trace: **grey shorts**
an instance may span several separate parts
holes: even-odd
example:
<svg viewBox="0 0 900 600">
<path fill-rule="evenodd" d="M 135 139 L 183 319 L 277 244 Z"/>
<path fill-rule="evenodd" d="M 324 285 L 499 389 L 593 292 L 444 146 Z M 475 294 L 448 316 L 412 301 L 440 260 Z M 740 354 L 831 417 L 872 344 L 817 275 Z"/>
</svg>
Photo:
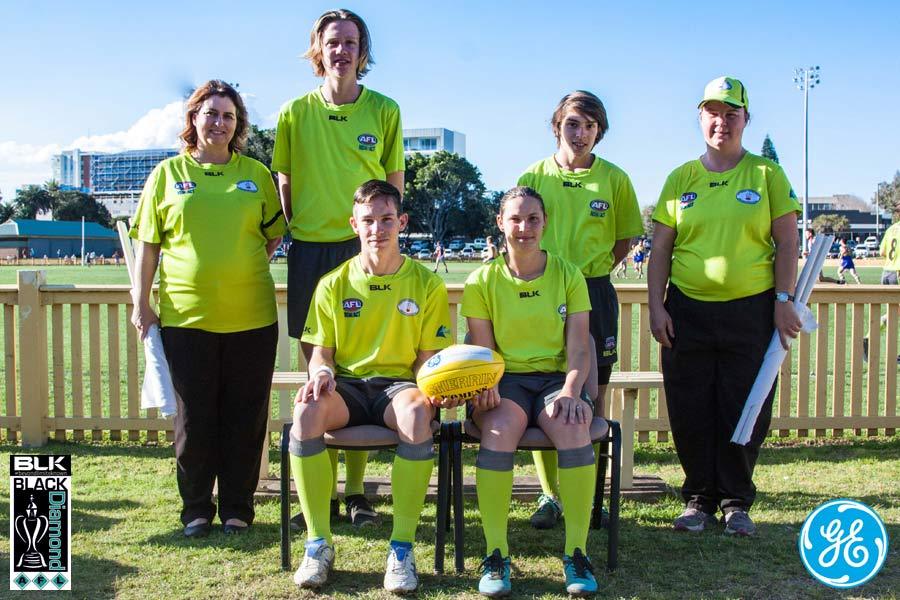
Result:
<svg viewBox="0 0 900 600">
<path fill-rule="evenodd" d="M 564 373 L 505 373 L 498 386 L 500 397 L 509 399 L 521 407 L 528 417 L 528 426 L 534 427 L 538 425 L 538 417 L 548 404 L 552 403 L 562 390 L 566 377 Z M 593 414 L 593 402 L 588 394 L 582 390 L 581 398 L 591 406 L 591 414 Z"/>
<path fill-rule="evenodd" d="M 884 270 L 882 273 L 881 284 L 886 285 L 898 285 L 898 276 L 900 276 L 900 272 L 891 270 Z"/>
<path fill-rule="evenodd" d="M 384 412 L 390 402 L 402 391 L 411 388 L 417 388 L 416 384 L 410 381 L 390 378 L 378 377 L 359 379 L 344 377 L 336 377 L 336 392 L 342 397 L 349 411 L 349 420 L 346 426 L 371 425 L 385 426 L 384 417 Z"/>
<path fill-rule="evenodd" d="M 295 240 L 291 243 L 288 253 L 287 301 L 288 335 L 295 338 L 301 337 L 317 283 L 321 277 L 360 252 L 360 243 L 358 237 L 340 242 L 307 242 Z"/>
<path fill-rule="evenodd" d="M 586 278 L 592 308 L 590 312 L 590 332 L 595 343 L 597 354 L 597 363 L 598 367 L 610 366 L 617 362 L 618 328 L 619 309 L 617 295 L 608 275 L 603 277 Z M 599 381 L 601 385 L 608 383 L 608 374 L 605 381 Z"/>
</svg>

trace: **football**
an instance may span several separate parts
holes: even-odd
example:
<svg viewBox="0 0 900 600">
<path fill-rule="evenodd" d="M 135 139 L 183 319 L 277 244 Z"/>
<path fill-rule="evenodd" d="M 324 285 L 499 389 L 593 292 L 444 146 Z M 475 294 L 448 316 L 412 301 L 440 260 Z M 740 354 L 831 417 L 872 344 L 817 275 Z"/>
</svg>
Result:
<svg viewBox="0 0 900 600">
<path fill-rule="evenodd" d="M 475 345 L 460 344 L 450 346 L 431 357 L 419 370 L 417 377 L 417 385 L 428 397 L 440 397 L 446 400 L 470 399 L 480 392 L 497 384 L 503 374 L 505 365 L 501 356 L 493 350 Z"/>
</svg>

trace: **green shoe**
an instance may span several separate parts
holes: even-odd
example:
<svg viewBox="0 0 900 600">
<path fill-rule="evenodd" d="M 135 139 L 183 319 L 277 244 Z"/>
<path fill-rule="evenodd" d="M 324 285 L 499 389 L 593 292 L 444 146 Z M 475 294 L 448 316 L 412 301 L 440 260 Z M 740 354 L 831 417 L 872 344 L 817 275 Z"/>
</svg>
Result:
<svg viewBox="0 0 900 600">
<path fill-rule="evenodd" d="M 509 557 L 503 558 L 499 549 L 493 549 L 495 550 L 482 561 L 481 566 L 483 574 L 479 582 L 478 589 L 480 594 L 489 597 L 502 597 L 510 595 L 511 591 L 510 572 L 511 563 Z"/>
<path fill-rule="evenodd" d="M 532 527 L 539 529 L 550 529 L 554 527 L 560 518 L 562 513 L 562 509 L 558 501 L 551 496 L 543 494 L 538 498 L 538 509 L 531 515 L 530 520 Z"/>
<path fill-rule="evenodd" d="M 598 586 L 593 574 L 593 569 L 589 560 L 582 552 L 580 548 L 576 548 L 572 556 L 564 555 L 563 562 L 566 586 L 567 592 L 573 596 L 587 596 L 596 593 Z"/>
</svg>

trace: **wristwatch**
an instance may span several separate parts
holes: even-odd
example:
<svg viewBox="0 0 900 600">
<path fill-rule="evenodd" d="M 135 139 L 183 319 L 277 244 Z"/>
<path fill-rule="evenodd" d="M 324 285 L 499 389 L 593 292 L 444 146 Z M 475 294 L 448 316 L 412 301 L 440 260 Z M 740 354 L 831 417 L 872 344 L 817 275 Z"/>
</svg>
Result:
<svg viewBox="0 0 900 600">
<path fill-rule="evenodd" d="M 787 292 L 782 291 L 775 293 L 775 298 L 777 302 L 782 303 L 793 302 L 795 297 Z"/>
</svg>

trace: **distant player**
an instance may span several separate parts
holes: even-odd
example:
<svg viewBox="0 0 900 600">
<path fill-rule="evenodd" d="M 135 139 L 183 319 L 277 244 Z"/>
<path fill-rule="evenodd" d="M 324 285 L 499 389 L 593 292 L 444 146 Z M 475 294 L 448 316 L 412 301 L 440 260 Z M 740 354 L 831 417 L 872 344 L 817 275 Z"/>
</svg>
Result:
<svg viewBox="0 0 900 600">
<path fill-rule="evenodd" d="M 860 279 L 857 274 L 851 251 L 847 245 L 842 245 L 841 250 L 840 264 L 838 274 L 839 279 L 841 283 L 847 283 L 843 274 L 848 270 L 855 280 L 857 284 L 861 283 Z"/>
<path fill-rule="evenodd" d="M 297 393 L 290 444 L 291 466 L 308 528 L 304 557 L 293 581 L 303 588 L 318 588 L 326 582 L 335 558 L 330 522 L 329 499 L 334 477 L 323 436 L 327 430 L 374 423 L 397 431 L 400 439 L 392 469 L 393 525 L 383 586 L 390 592 L 412 592 L 419 586 L 412 546 L 434 462 L 431 424 L 437 400 L 426 398 L 413 381 L 415 371 L 439 350 L 451 344 L 448 296 L 442 280 L 416 261 L 401 255 L 397 236 L 407 223 L 407 215 L 401 212 L 399 191 L 387 182 L 373 180 L 361 185 L 355 195 L 351 224 L 363 246 L 360 253 L 320 279 L 302 339 L 313 346 L 309 382 Z"/>
<path fill-rule="evenodd" d="M 434 265 L 433 272 L 437 273 L 439 265 L 443 264 L 446 273 L 450 273 L 446 261 L 445 254 L 445 250 L 443 246 L 442 242 L 438 241 L 435 245 L 433 254 L 435 261 Z"/>
<path fill-rule="evenodd" d="M 645 258 L 643 242 L 639 239 L 633 248 L 632 253 L 634 268 L 637 274 L 637 279 L 642 279 L 644 274 L 643 270 L 644 258 Z"/>
</svg>

